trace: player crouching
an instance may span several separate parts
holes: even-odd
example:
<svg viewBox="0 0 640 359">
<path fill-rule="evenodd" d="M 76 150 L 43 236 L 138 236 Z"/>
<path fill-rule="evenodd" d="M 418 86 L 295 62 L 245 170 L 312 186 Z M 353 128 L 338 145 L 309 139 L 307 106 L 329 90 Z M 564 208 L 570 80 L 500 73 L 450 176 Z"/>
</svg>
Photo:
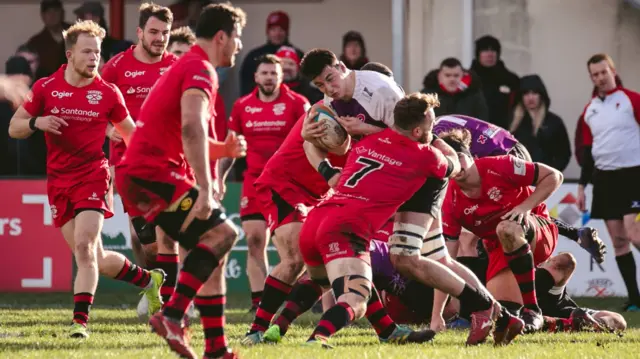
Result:
<svg viewBox="0 0 640 359">
<path fill-rule="evenodd" d="M 458 238 L 463 227 L 482 239 L 489 255 L 489 263 L 487 273 L 487 289 L 500 301 L 523 303 L 524 307 L 521 317 L 525 322 L 525 332 L 533 332 L 542 328 L 543 320 L 535 293 L 535 265 L 546 261 L 551 255 L 557 244 L 558 229 L 551 220 L 543 202 L 559 187 L 563 179 L 560 172 L 543 164 L 527 162 L 512 156 L 487 157 L 474 160 L 469 151 L 471 134 L 466 130 L 453 130 L 442 134 L 441 138 L 458 151 L 462 170 L 449 185 L 443 210 L 444 235 L 450 239 Z M 536 186 L 533 191 L 530 186 Z"/>
</svg>

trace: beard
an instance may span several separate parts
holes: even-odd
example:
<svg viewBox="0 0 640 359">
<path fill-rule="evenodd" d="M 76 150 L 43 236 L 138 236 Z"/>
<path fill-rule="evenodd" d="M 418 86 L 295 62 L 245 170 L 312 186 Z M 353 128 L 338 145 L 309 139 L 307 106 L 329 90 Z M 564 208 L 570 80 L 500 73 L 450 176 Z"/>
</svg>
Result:
<svg viewBox="0 0 640 359">
<path fill-rule="evenodd" d="M 166 48 L 165 44 L 160 42 L 156 42 L 155 45 L 158 45 L 163 44 L 162 49 L 160 52 L 154 51 L 152 45 L 153 47 L 154 43 L 147 44 L 147 43 L 143 37 L 141 44 L 143 48 L 148 55 L 152 57 L 157 57 L 162 56 Z"/>
<path fill-rule="evenodd" d="M 266 85 L 267 86 L 269 86 L 269 89 L 265 88 L 265 85 L 257 84 L 258 88 L 260 92 L 261 93 L 266 96 L 272 96 L 275 91 L 277 87 L 276 88 L 275 84 Z"/>
<path fill-rule="evenodd" d="M 426 144 L 430 142 L 430 133 L 428 132 L 424 132 L 418 139 L 417 137 L 417 141 L 422 144 Z"/>
<path fill-rule="evenodd" d="M 97 74 L 97 66 L 93 71 L 91 70 L 87 67 L 83 68 L 75 65 L 77 64 L 73 63 L 73 68 L 77 74 L 84 78 L 91 79 L 91 78 L 95 78 Z"/>
</svg>

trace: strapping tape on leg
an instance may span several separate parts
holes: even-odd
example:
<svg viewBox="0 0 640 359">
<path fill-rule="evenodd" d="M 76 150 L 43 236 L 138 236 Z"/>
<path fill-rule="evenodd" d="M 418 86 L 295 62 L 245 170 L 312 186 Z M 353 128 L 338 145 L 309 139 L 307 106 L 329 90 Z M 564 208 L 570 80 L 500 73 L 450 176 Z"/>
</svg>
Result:
<svg viewBox="0 0 640 359">
<path fill-rule="evenodd" d="M 443 234 L 436 231 L 431 231 L 425 239 L 422 246 L 421 255 L 424 257 L 434 260 L 438 260 L 446 256 L 448 253 Z"/>
<path fill-rule="evenodd" d="M 427 233 L 427 229 L 417 225 L 405 223 L 394 223 L 393 234 L 389 237 L 390 253 L 396 255 L 414 256 L 419 255 L 422 247 L 424 238 Z"/>
</svg>

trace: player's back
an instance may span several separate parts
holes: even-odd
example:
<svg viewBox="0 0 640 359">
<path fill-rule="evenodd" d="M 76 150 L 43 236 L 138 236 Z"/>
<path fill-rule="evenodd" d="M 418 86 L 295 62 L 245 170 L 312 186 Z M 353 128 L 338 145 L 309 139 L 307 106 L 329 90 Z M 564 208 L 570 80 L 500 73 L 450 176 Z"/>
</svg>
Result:
<svg viewBox="0 0 640 359">
<path fill-rule="evenodd" d="M 136 122 L 137 128 L 128 147 L 122 162 L 126 164 L 133 163 L 137 166 L 148 166 L 153 167 L 159 164 L 166 166 L 181 168 L 188 168 L 183 152 L 181 102 L 182 94 L 189 89 L 202 89 L 208 98 L 209 114 L 214 115 L 215 98 L 217 90 L 217 81 L 215 70 L 207 60 L 206 54 L 199 46 L 193 46 L 189 52 L 176 61 L 156 83 L 143 104 Z"/>
<path fill-rule="evenodd" d="M 403 203 L 410 199 L 415 192 L 422 186 L 427 178 L 431 176 L 443 178 L 447 170 L 448 163 L 442 154 L 431 146 L 417 142 L 391 129 L 386 129 L 378 133 L 367 136 L 352 149 L 348 157 L 338 185 L 333 196 L 321 205 L 336 204 L 347 208 L 346 213 L 351 211 L 363 223 L 367 223 L 372 230 L 377 230 L 390 218 Z"/>
<path fill-rule="evenodd" d="M 472 139 L 470 151 L 474 157 L 479 158 L 490 156 L 506 155 L 518 142 L 508 131 L 500 127 L 473 117 L 461 115 L 445 115 L 437 118 L 434 127 L 433 132 L 439 134 L 454 129 L 467 129 L 471 134 Z"/>
</svg>

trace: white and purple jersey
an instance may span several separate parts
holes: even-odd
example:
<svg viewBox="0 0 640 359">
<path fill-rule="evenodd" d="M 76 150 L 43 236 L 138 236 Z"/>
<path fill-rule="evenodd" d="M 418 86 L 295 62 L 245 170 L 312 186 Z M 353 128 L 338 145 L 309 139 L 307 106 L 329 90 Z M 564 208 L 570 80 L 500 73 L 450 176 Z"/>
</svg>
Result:
<svg viewBox="0 0 640 359">
<path fill-rule="evenodd" d="M 355 75 L 355 86 L 352 99 L 348 101 L 333 99 L 325 96 L 324 103 L 330 105 L 339 116 L 344 116 L 355 117 L 368 124 L 383 128 L 390 127 L 394 124 L 394 118 L 393 113 L 396 103 L 405 96 L 403 89 L 388 76 L 372 71 L 354 71 Z"/>
<path fill-rule="evenodd" d="M 481 158 L 491 156 L 506 155 L 518 142 L 513 135 L 506 130 L 500 127 L 472 117 L 461 115 L 445 115 L 437 118 L 432 131 L 437 135 L 452 129 L 458 129 L 462 128 L 466 129 L 471 133 L 472 139 L 470 151 L 473 156 L 477 158 Z"/>
</svg>

